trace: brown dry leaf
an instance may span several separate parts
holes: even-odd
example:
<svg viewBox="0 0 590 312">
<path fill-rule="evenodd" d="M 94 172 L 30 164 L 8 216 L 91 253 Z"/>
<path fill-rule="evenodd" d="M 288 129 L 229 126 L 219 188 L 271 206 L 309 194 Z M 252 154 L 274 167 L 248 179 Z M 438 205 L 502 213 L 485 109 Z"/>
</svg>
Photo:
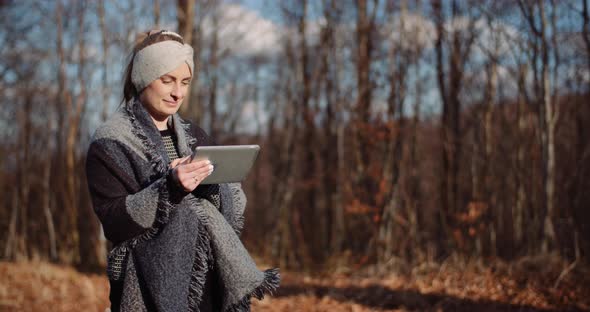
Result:
<svg viewBox="0 0 590 312">
<path fill-rule="evenodd" d="M 252 300 L 252 312 L 309 311 L 315 312 L 334 311 L 366 312 L 373 311 L 446 311 L 505 310 L 513 311 L 524 310 L 531 311 L 550 310 L 590 310 L 590 283 L 584 270 L 565 276 L 557 289 L 552 288 L 554 281 L 551 276 L 559 276 L 559 269 L 552 273 L 528 272 L 527 266 L 522 270 L 515 268 L 511 274 L 509 270 L 493 270 L 477 264 L 451 262 L 440 265 L 427 265 L 411 270 L 416 274 L 393 274 L 379 277 L 345 276 L 341 275 L 315 276 L 292 272 L 282 272 L 282 286 L 276 294 L 261 301 Z M 108 282 L 105 276 L 80 273 L 71 268 L 44 263 L 16 263 L 0 262 L 0 311 L 104 311 L 108 304 Z"/>
</svg>

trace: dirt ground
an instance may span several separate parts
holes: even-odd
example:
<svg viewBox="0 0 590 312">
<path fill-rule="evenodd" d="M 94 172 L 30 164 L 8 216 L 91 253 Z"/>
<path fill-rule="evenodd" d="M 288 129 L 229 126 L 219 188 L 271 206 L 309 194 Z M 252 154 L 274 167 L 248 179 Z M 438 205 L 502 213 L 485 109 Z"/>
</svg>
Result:
<svg viewBox="0 0 590 312">
<path fill-rule="evenodd" d="M 412 269 L 406 274 L 385 274 L 381 278 L 355 277 L 341 275 L 311 276 L 294 272 L 282 272 L 282 288 L 272 297 L 268 297 L 261 301 L 253 300 L 252 311 L 266 312 L 271 311 L 352 311 L 356 312 L 373 311 L 590 311 L 590 275 L 587 269 L 574 267 L 570 270 L 558 269 L 548 270 L 546 264 L 532 261 L 518 266 L 484 266 L 475 264 L 453 265 L 425 265 Z M 31 262 L 18 263 L 0 262 L 0 311 L 104 311 L 108 306 L 108 282 L 105 276 L 80 273 L 72 268 L 45 263 Z"/>
</svg>

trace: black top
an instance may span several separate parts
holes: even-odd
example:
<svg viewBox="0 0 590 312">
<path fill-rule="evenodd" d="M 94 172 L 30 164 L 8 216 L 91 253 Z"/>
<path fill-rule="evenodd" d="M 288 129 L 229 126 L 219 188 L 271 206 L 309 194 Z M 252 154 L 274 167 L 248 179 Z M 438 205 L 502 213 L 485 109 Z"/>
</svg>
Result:
<svg viewBox="0 0 590 312">
<path fill-rule="evenodd" d="M 179 157 L 177 146 L 177 141 L 175 133 L 170 129 L 169 128 L 165 130 L 160 130 L 160 134 L 162 137 L 163 142 L 168 156 L 171 162 Z"/>
</svg>

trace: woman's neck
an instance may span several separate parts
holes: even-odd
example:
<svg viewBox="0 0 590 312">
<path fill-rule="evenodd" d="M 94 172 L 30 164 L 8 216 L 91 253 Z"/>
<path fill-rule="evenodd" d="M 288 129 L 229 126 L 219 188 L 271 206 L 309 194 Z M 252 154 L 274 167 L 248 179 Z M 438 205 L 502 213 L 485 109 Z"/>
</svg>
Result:
<svg viewBox="0 0 590 312">
<path fill-rule="evenodd" d="M 167 124 L 169 119 L 171 116 L 170 115 L 166 116 L 162 116 L 157 114 L 153 111 L 151 110 L 149 106 L 142 103 L 143 106 L 147 111 L 156 126 L 158 130 L 165 130 L 168 128 Z"/>
<path fill-rule="evenodd" d="M 151 116 L 158 130 L 165 130 L 169 127 L 167 125 L 168 119 L 169 117 L 168 117 L 163 120 L 159 120 Z"/>
</svg>

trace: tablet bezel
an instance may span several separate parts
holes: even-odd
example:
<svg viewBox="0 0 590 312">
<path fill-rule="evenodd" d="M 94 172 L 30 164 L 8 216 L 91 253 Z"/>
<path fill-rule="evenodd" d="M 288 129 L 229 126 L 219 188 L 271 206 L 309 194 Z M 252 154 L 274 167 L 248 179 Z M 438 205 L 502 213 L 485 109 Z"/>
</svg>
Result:
<svg viewBox="0 0 590 312">
<path fill-rule="evenodd" d="M 214 171 L 200 183 L 204 185 L 211 184 L 228 183 L 241 182 L 247 175 L 251 169 L 259 153 L 260 149 L 260 145 L 219 145 L 217 146 L 199 146 L 193 150 L 190 161 L 193 162 L 202 159 L 209 159 L 214 167 Z"/>
</svg>

